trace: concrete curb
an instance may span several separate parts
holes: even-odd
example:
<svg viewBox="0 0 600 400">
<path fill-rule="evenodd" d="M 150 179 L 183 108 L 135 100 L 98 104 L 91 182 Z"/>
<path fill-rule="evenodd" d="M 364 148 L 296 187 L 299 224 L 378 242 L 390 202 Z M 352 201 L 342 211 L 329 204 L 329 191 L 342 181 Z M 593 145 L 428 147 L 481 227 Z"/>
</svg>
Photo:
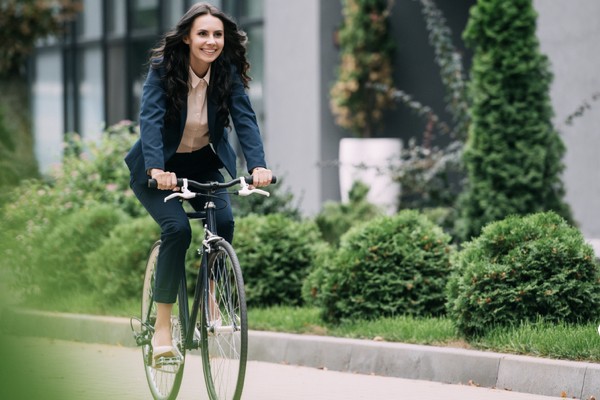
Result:
<svg viewBox="0 0 600 400">
<path fill-rule="evenodd" d="M 455 384 L 470 384 L 548 396 L 585 399 L 600 398 L 600 364 L 555 360 L 462 349 L 315 336 L 253 331 L 249 334 L 249 360 L 298 365 L 347 372 L 424 380 Z M 31 311 L 4 311 L 2 318 L 6 333 L 47 337 L 64 340 L 108 344 L 132 347 L 136 345 L 131 333 L 129 319 Z"/>
</svg>

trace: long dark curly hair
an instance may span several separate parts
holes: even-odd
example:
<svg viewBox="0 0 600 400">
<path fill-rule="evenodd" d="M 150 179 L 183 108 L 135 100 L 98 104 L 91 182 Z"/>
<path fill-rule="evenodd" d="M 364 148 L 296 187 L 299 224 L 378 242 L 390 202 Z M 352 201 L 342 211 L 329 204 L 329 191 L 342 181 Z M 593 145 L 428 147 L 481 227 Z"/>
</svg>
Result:
<svg viewBox="0 0 600 400">
<path fill-rule="evenodd" d="M 193 23 L 197 17 L 208 14 L 218 18 L 222 21 L 224 28 L 224 46 L 220 55 L 212 64 L 209 91 L 216 93 L 217 107 L 217 121 L 229 128 L 229 108 L 227 102 L 228 97 L 231 91 L 232 73 L 230 66 L 234 65 L 240 75 L 244 87 L 248 88 L 248 82 L 252 79 L 248 76 L 249 64 L 246 57 L 247 34 L 239 28 L 232 18 L 213 5 L 201 2 L 194 5 L 183 15 L 173 30 L 166 33 L 155 48 L 151 49 L 150 64 L 153 68 L 164 68 L 165 74 L 163 78 L 167 96 L 167 110 L 166 119 L 176 119 L 187 100 L 188 91 L 189 63 L 189 46 L 182 40 L 190 33 Z"/>
</svg>

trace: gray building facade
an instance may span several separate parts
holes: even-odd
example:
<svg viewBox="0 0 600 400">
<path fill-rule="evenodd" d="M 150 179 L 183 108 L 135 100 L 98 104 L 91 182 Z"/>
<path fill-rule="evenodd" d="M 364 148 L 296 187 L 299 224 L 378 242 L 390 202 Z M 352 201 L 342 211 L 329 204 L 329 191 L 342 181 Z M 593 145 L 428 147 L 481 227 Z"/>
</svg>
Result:
<svg viewBox="0 0 600 400">
<path fill-rule="evenodd" d="M 586 237 L 592 239 L 600 238 L 600 209 L 596 207 L 600 200 L 600 158 L 597 154 L 600 144 L 600 2 L 595 0 L 533 0 L 539 15 L 537 33 L 541 43 L 541 50 L 549 57 L 554 75 L 551 96 L 555 114 L 554 122 L 562 137 L 567 149 L 564 161 L 566 168 L 563 176 L 567 191 L 566 199 L 572 209 L 574 217 L 579 227 Z M 566 122 L 568 118 L 581 108 L 584 114 L 573 119 L 571 125 Z"/>
</svg>

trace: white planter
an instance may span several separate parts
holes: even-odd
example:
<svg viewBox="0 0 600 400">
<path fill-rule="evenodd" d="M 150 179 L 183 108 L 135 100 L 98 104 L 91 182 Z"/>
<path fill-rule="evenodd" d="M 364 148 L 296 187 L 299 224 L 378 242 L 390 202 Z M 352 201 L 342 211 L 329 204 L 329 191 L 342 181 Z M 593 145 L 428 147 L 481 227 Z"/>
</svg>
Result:
<svg viewBox="0 0 600 400">
<path fill-rule="evenodd" d="M 401 187 L 399 183 L 394 181 L 390 173 L 392 168 L 397 167 L 400 161 L 400 155 L 402 143 L 399 138 L 345 138 L 340 140 L 339 153 L 339 174 L 341 197 L 343 202 L 348 202 L 349 198 L 348 194 L 354 182 L 360 180 L 370 187 L 367 200 L 372 203 L 382 207 L 386 213 L 391 215 L 397 212 Z"/>
</svg>

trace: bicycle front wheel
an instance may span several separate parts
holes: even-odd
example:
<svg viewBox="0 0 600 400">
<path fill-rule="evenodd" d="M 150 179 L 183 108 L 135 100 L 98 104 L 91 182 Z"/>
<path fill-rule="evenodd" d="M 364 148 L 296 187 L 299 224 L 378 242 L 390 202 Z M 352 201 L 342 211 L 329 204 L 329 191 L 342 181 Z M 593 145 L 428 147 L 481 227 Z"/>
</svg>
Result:
<svg viewBox="0 0 600 400">
<path fill-rule="evenodd" d="M 240 400 L 243 388 L 246 368 L 248 331 L 244 285 L 240 265 L 232 246 L 224 239 L 215 244 L 209 255 L 208 262 L 208 286 L 204 291 L 202 298 L 199 318 L 201 341 L 201 351 L 205 381 L 210 400 Z"/>
<path fill-rule="evenodd" d="M 156 304 L 153 299 L 156 266 L 160 245 L 160 240 L 153 245 L 148 258 L 143 285 L 141 315 L 142 327 L 146 341 L 142 348 L 145 371 L 148 384 L 154 400 L 172 400 L 176 399 L 182 381 L 184 366 L 184 359 L 174 360 L 167 363 L 156 365 L 153 361 L 152 347 L 150 343 L 156 318 Z M 182 356 L 185 357 L 185 347 L 183 343 L 182 327 L 179 315 L 179 310 L 178 303 L 174 303 L 171 319 L 171 331 L 174 345 L 177 346 Z"/>
</svg>

